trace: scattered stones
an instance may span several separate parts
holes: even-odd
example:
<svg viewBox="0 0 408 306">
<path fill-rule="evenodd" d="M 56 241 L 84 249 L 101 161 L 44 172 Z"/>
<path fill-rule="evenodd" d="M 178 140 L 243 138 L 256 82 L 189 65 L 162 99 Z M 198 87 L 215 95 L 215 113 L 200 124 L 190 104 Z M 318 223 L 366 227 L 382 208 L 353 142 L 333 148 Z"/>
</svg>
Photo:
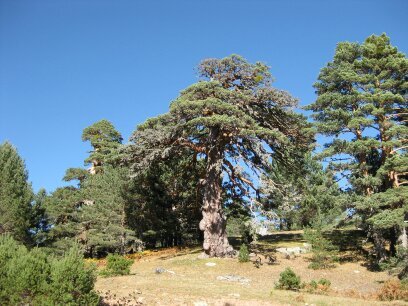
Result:
<svg viewBox="0 0 408 306">
<path fill-rule="evenodd" d="M 211 267 L 216 265 L 216 263 L 212 262 L 208 262 L 204 265 Z"/>
<path fill-rule="evenodd" d="M 222 280 L 234 282 L 239 282 L 239 283 L 248 285 L 251 280 L 247 278 L 242 277 L 237 275 L 226 275 L 224 276 L 219 276 L 218 275 L 217 280 Z"/>
<path fill-rule="evenodd" d="M 284 255 L 286 259 L 292 259 L 300 255 L 301 254 L 307 253 L 311 250 L 311 246 L 308 244 L 304 244 L 304 246 L 302 247 L 281 248 L 277 248 L 276 251 Z"/>
</svg>

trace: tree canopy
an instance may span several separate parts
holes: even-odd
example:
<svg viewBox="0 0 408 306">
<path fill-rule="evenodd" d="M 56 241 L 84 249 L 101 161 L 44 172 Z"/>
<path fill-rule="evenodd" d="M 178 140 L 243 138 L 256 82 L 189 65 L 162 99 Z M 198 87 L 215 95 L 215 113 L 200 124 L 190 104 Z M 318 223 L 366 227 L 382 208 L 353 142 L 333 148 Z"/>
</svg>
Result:
<svg viewBox="0 0 408 306">
<path fill-rule="evenodd" d="M 180 150 L 188 148 L 195 152 L 197 158 L 205 158 L 206 170 L 202 181 L 204 196 L 202 209 L 203 217 L 200 223 L 200 228 L 204 233 L 204 250 L 211 256 L 228 256 L 232 251 L 225 234 L 225 220 L 223 215 L 221 199 L 223 174 L 233 183 L 234 187 L 244 194 L 248 195 L 248 188 L 256 189 L 248 174 L 240 164 L 244 163 L 246 168 L 258 174 L 269 167 L 271 157 L 284 161 L 290 153 L 294 154 L 307 149 L 310 142 L 310 136 L 307 131 L 308 124 L 305 119 L 291 110 L 296 104 L 296 99 L 286 92 L 272 87 L 272 79 L 268 66 L 259 62 L 251 64 L 240 56 L 234 55 L 225 58 L 204 60 L 197 69 L 203 80 L 182 91 L 179 97 L 171 103 L 169 113 L 150 119 L 138 126 L 131 138 L 132 144 L 128 146 L 129 162 L 135 175 L 156 160 L 179 154 Z"/>
</svg>

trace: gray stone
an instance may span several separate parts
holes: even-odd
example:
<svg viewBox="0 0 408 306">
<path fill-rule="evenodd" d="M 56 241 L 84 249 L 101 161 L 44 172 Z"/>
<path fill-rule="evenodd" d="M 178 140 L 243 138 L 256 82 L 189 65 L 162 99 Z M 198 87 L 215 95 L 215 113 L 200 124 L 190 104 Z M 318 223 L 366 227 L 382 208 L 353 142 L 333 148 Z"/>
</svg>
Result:
<svg viewBox="0 0 408 306">
<path fill-rule="evenodd" d="M 161 267 L 157 267 L 155 270 L 156 275 L 157 274 L 161 274 L 167 271 L 165 270 L 167 269 L 165 269 Z"/>
<path fill-rule="evenodd" d="M 238 282 L 242 284 L 249 284 L 249 283 L 251 280 L 247 278 L 236 275 L 226 275 L 224 276 L 219 276 L 218 275 L 217 280 L 221 280 L 234 282 Z"/>
</svg>

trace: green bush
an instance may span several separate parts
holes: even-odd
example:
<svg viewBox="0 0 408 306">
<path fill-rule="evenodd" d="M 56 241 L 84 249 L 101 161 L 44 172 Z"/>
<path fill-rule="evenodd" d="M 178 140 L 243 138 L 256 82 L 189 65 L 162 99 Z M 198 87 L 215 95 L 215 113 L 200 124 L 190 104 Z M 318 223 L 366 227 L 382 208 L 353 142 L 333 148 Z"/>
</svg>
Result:
<svg viewBox="0 0 408 306">
<path fill-rule="evenodd" d="M 324 278 L 323 278 L 319 280 L 318 283 L 319 284 L 326 287 L 330 287 L 331 286 L 331 282 L 328 280 Z"/>
<path fill-rule="evenodd" d="M 249 260 L 249 252 L 248 248 L 246 244 L 242 244 L 239 251 L 238 258 L 239 262 L 248 262 Z"/>
<path fill-rule="evenodd" d="M 92 291 L 96 280 L 96 267 L 90 265 L 86 266 L 78 247 L 74 247 L 61 259 L 54 259 L 51 268 L 51 274 L 50 295 L 54 303 L 60 305 L 97 305 L 100 297 Z"/>
<path fill-rule="evenodd" d="M 408 249 L 405 248 L 401 246 L 398 246 L 397 249 L 396 256 L 391 258 L 384 262 L 380 263 L 380 268 L 383 270 L 388 270 L 388 272 L 392 275 L 397 275 L 400 280 L 408 280 Z"/>
<path fill-rule="evenodd" d="M 68 254 L 61 259 L 57 259 L 46 255 L 42 250 L 38 249 L 28 250 L 23 246 L 18 244 L 10 236 L 0 235 L 0 305 L 18 305 L 22 304 L 37 305 L 97 305 L 99 302 L 99 296 L 95 293 L 93 289 L 96 276 L 92 267 L 86 267 L 78 248 L 71 249 Z"/>
<path fill-rule="evenodd" d="M 114 254 L 109 254 L 106 259 L 107 260 L 107 264 L 106 268 L 102 271 L 101 270 L 101 275 L 106 276 L 126 275 L 130 274 L 130 266 L 133 264 L 134 260 L 132 259 L 128 259 L 122 256 Z"/>
<path fill-rule="evenodd" d="M 280 278 L 278 282 L 275 287 L 276 289 L 295 290 L 299 290 L 301 286 L 301 282 L 300 277 L 296 275 L 292 269 L 288 267 L 281 273 L 280 274 Z"/>
<path fill-rule="evenodd" d="M 333 267 L 336 260 L 337 259 L 336 254 L 337 249 L 329 240 L 324 237 L 322 232 L 320 228 L 314 229 L 305 229 L 303 236 L 306 241 L 312 246 L 312 255 L 311 262 L 308 268 L 315 269 L 325 269 Z"/>
</svg>

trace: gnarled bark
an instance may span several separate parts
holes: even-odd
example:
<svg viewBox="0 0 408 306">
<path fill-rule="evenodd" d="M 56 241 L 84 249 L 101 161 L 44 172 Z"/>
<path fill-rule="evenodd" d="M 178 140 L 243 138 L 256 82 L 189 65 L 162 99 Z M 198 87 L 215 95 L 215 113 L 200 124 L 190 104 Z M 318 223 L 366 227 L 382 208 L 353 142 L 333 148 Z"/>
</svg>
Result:
<svg viewBox="0 0 408 306">
<path fill-rule="evenodd" d="M 200 222 L 199 227 L 204 233 L 204 239 L 203 246 L 205 253 L 211 257 L 229 257 L 234 255 L 234 251 L 228 241 L 226 230 L 226 220 L 223 213 L 221 197 L 222 189 L 222 171 L 223 151 L 214 145 L 210 149 L 207 154 L 207 163 L 202 212 L 203 218 Z M 210 137 L 216 137 L 216 131 L 212 131 Z"/>
</svg>

